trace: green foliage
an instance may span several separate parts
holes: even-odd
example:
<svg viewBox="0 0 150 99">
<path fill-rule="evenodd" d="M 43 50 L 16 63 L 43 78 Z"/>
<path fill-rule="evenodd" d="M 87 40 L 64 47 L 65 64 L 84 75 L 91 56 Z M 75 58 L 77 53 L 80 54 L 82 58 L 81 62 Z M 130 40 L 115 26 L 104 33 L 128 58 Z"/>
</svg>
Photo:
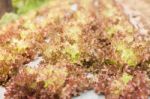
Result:
<svg viewBox="0 0 150 99">
<path fill-rule="evenodd" d="M 24 22 L 26 23 L 23 24 L 23 27 L 27 29 L 34 30 L 36 29 L 35 25 L 30 21 L 32 20 L 28 20 Z"/>
<path fill-rule="evenodd" d="M 43 4 L 47 2 L 48 1 L 50 0 L 12 0 L 12 4 L 14 8 L 16 13 L 8 13 L 4 14 L 0 20 L 0 27 L 3 26 L 7 25 L 8 23 L 14 20 L 18 19 L 18 15 L 24 14 L 30 11 L 31 10 L 33 10 L 39 7 Z"/>
<path fill-rule="evenodd" d="M 70 56 L 71 60 L 73 63 L 77 62 L 80 56 L 80 51 L 79 53 L 78 45 L 76 44 L 72 44 L 74 45 L 71 45 L 65 49 L 65 52 Z"/>
<path fill-rule="evenodd" d="M 121 79 L 125 85 L 130 81 L 132 80 L 133 76 L 130 75 L 126 73 L 124 73 L 121 78 Z"/>
<path fill-rule="evenodd" d="M 49 65 L 43 68 L 43 67 L 36 68 L 38 69 L 32 68 L 27 67 L 26 69 L 28 74 L 33 74 L 31 75 L 36 74 L 37 76 L 36 80 L 37 82 L 39 81 L 43 81 L 44 83 L 44 88 L 48 88 L 49 86 L 53 86 L 57 87 L 55 86 L 59 87 L 62 86 L 65 82 L 65 78 L 67 77 L 68 73 L 67 69 L 63 67 L 53 66 Z M 38 83 L 33 83 L 32 82 L 31 87 L 34 87 L 35 88 L 37 84 Z"/>
<path fill-rule="evenodd" d="M 77 42 L 78 42 L 79 38 L 79 33 L 80 35 L 81 31 L 80 27 L 76 26 L 70 26 L 72 27 L 68 27 L 67 30 L 68 34 L 67 35 L 71 38 Z"/>
<path fill-rule="evenodd" d="M 13 38 L 11 42 L 13 42 L 11 44 L 16 47 L 13 48 L 19 53 L 22 53 L 26 51 L 26 48 L 27 50 L 30 46 L 31 45 L 27 42 L 23 40 L 14 39 Z"/>
<path fill-rule="evenodd" d="M 118 79 L 113 81 L 111 86 L 113 90 L 112 91 L 113 94 L 119 95 L 125 88 L 125 87 L 129 82 L 130 81 L 132 80 L 133 76 L 126 73 L 122 73 L 124 74 Z"/>
<path fill-rule="evenodd" d="M 132 48 L 128 48 L 126 44 L 122 42 L 118 42 L 120 43 L 117 43 L 115 47 L 116 47 L 116 49 L 119 53 L 121 58 L 123 61 L 124 62 L 131 66 L 135 66 L 137 64 L 138 58 L 137 60 L 137 55 L 136 54 Z"/>
<path fill-rule="evenodd" d="M 129 33 L 133 33 L 133 27 L 128 24 L 130 26 L 128 26 L 125 24 L 118 23 L 120 24 L 109 26 L 107 27 L 106 30 L 107 33 L 110 38 L 115 34 L 119 32 L 124 33 L 125 31 L 126 35 L 129 35 Z"/>
<path fill-rule="evenodd" d="M 106 27 L 106 31 L 111 38 L 114 34 L 118 33 L 118 31 L 124 31 L 124 27 L 120 24 L 116 25 L 114 25 L 107 28 Z"/>
<path fill-rule="evenodd" d="M 10 22 L 16 20 L 18 17 L 19 16 L 14 13 L 7 13 L 5 14 L 4 14 L 0 20 L 0 27 L 6 25 Z"/>
<path fill-rule="evenodd" d="M 39 7 L 44 3 L 49 0 L 12 0 L 13 6 L 16 10 L 17 13 L 19 14 L 23 14 L 30 11 L 30 10 L 35 9 Z"/>
</svg>

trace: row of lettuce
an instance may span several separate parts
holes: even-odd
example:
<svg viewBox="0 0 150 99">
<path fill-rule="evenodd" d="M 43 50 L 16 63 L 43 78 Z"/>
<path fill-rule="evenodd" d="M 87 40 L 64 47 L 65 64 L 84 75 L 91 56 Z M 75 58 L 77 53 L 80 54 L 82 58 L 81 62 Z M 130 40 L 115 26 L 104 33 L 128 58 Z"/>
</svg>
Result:
<svg viewBox="0 0 150 99">
<path fill-rule="evenodd" d="M 93 88 L 99 92 L 105 94 L 108 99 L 112 96 L 118 98 L 123 97 L 130 98 L 137 93 L 137 97 L 148 97 L 148 90 L 149 79 L 145 72 L 140 67 L 144 67 L 146 65 L 148 71 L 149 62 L 149 43 L 146 41 L 138 39 L 139 33 L 131 24 L 125 15 L 123 14 L 122 9 L 114 0 L 95 0 L 67 1 L 61 2 L 57 0 L 50 1 L 39 9 L 28 12 L 28 10 L 34 8 L 36 4 L 33 0 L 26 0 L 25 6 L 21 6 L 24 1 L 14 0 L 13 4 L 16 8 L 17 13 L 23 15 L 19 16 L 13 15 L 1 18 L 7 20 L 7 18 L 19 17 L 16 21 L 11 21 L 8 25 L 3 27 L 0 32 L 0 66 L 1 64 L 0 73 L 0 83 L 6 87 L 6 99 L 13 98 L 17 99 L 24 98 L 41 98 L 46 99 L 47 97 L 54 98 L 70 98 L 79 94 L 79 92 Z M 31 62 L 38 57 L 42 57 L 43 59 L 37 68 L 27 64 Z M 37 6 L 41 5 L 42 0 L 37 0 Z M 141 76 L 143 77 L 143 81 L 138 82 Z M 131 86 L 133 90 L 125 89 Z M 140 88 L 135 92 L 136 87 Z M 136 82 L 136 86 L 132 85 L 132 84 Z M 25 14 L 21 13 L 29 12 Z"/>
</svg>

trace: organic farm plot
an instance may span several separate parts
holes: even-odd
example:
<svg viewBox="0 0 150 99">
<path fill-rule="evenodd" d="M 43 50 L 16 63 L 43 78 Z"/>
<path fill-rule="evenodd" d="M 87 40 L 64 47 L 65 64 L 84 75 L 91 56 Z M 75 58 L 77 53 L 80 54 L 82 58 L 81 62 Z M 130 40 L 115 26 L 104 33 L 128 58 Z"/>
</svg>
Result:
<svg viewBox="0 0 150 99">
<path fill-rule="evenodd" d="M 62 2 L 59 0 L 52 0 L 37 10 L 33 10 L 26 14 L 21 16 L 15 21 L 10 22 L 9 24 L 1 27 L 0 32 L 0 84 L 6 88 L 5 99 L 70 99 L 74 96 L 78 96 L 82 92 L 89 90 L 95 90 L 99 94 L 104 94 L 106 99 L 147 99 L 150 94 L 150 41 L 146 38 L 150 38 L 150 35 L 143 35 L 138 29 L 133 26 L 128 17 L 124 12 L 122 7 L 114 0 L 63 0 Z M 30 63 L 40 56 L 41 60 L 37 66 L 32 66 Z"/>
</svg>

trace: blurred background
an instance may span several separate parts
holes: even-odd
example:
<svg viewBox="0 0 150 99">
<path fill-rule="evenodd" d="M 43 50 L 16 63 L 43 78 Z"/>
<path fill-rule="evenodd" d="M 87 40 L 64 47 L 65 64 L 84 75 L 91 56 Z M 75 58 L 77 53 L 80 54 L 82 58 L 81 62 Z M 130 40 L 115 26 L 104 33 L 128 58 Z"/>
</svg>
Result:
<svg viewBox="0 0 150 99">
<path fill-rule="evenodd" d="M 38 9 L 39 7 L 49 1 L 51 0 L 0 0 L 0 27 L 5 25 L 11 21 L 14 20 L 18 19 L 19 16 L 23 15 L 32 10 Z"/>
<path fill-rule="evenodd" d="M 47 1 L 50 1 L 48 0 L 0 0 L 0 18 L 7 12 L 13 12 L 13 14 L 16 13 L 14 14 L 20 15 L 26 13 L 32 9 L 37 8 L 41 5 Z M 136 12 L 136 14 L 141 16 L 142 20 L 142 21 L 144 24 L 146 28 L 150 29 L 150 8 L 149 10 L 150 6 L 150 0 L 117 0 L 119 1 L 127 6 Z"/>
<path fill-rule="evenodd" d="M 7 12 L 11 12 L 19 14 L 22 14 L 28 12 L 30 10 L 38 7 L 47 1 L 50 1 L 48 0 L 0 0 L 0 16 L 4 15 L 3 14 Z"/>
</svg>

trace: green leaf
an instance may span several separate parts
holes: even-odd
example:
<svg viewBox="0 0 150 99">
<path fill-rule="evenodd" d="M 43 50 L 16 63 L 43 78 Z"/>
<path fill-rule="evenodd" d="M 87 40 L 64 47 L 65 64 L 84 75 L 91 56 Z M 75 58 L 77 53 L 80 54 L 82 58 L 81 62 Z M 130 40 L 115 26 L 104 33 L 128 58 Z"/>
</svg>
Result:
<svg viewBox="0 0 150 99">
<path fill-rule="evenodd" d="M 125 85 L 130 81 L 132 80 L 133 76 L 126 73 L 124 73 L 122 77 L 121 78 L 121 79 Z"/>
<path fill-rule="evenodd" d="M 132 48 L 128 48 L 128 47 L 125 43 L 121 42 L 120 42 L 115 45 L 116 49 L 119 53 L 121 57 L 121 60 L 126 63 L 130 66 L 135 66 L 136 65 L 138 60 L 137 57 L 136 53 L 135 52 Z"/>
<path fill-rule="evenodd" d="M 80 56 L 80 51 L 79 53 L 78 45 L 76 44 L 72 44 L 74 45 L 71 45 L 65 49 L 65 51 L 70 57 L 73 63 L 74 61 L 74 63 L 77 62 Z"/>
</svg>

